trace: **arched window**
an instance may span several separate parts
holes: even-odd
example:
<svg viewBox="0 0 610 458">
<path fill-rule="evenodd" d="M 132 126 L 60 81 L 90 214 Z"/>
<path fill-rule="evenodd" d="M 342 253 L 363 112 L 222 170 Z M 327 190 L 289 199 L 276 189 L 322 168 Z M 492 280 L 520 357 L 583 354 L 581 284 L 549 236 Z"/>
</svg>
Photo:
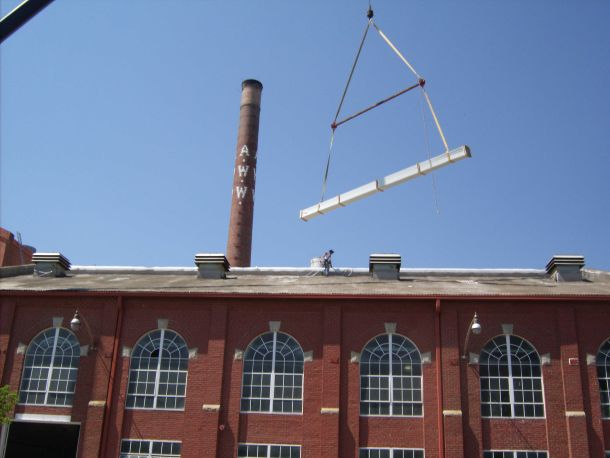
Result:
<svg viewBox="0 0 610 458">
<path fill-rule="evenodd" d="M 254 339 L 247 348 L 244 357 L 244 362 L 241 407 L 241 412 L 298 413 L 302 413 L 304 355 L 301 347 L 297 341 L 289 335 L 279 332 L 269 332 Z"/>
<path fill-rule="evenodd" d="M 422 416 L 422 375 L 421 356 L 419 350 L 408 338 L 395 334 L 385 334 L 376 337 L 367 343 L 360 356 L 360 376 L 361 392 L 360 411 L 361 415 L 376 416 Z"/>
<path fill-rule="evenodd" d="M 610 339 L 607 339 L 601 346 L 597 355 L 596 361 L 599 385 L 600 387 L 600 393 L 602 413 L 602 418 L 610 418 Z"/>
<path fill-rule="evenodd" d="M 165 329 L 158 329 L 143 336 L 134 347 L 132 354 L 126 405 L 130 408 L 161 409 L 183 409 L 185 402 L 189 354 L 185 341 L 176 332 Z"/>
<path fill-rule="evenodd" d="M 76 383 L 80 356 L 80 345 L 75 335 L 69 330 L 59 327 L 55 327 L 46 330 L 34 337 L 27 349 L 24 366 L 19 396 L 19 402 L 25 404 L 61 406 L 71 406 Z"/>
<path fill-rule="evenodd" d="M 501 335 L 489 341 L 483 349 L 479 358 L 480 372 L 482 417 L 544 417 L 544 407 L 540 358 L 534 347 L 522 338 L 512 335 Z"/>
</svg>

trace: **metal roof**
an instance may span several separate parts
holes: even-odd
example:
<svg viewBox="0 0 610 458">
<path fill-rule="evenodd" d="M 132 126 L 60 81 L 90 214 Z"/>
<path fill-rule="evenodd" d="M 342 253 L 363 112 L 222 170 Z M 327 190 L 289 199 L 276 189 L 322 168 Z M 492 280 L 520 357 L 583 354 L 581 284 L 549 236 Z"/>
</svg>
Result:
<svg viewBox="0 0 610 458">
<path fill-rule="evenodd" d="M 121 267 L 73 266 L 64 278 L 34 276 L 32 266 L 0 268 L 0 292 L 9 293 L 54 291 L 59 292 L 84 292 L 137 293 L 146 292 L 164 294 L 278 295 L 313 296 L 363 296 L 422 297 L 426 296 L 447 297 L 558 297 L 583 296 L 610 299 L 610 272 L 587 269 L 583 269 L 583 280 L 574 282 L 556 282 L 542 269 L 400 269 L 400 280 L 374 280 L 366 268 L 337 268 L 327 278 L 319 268 L 232 268 L 225 279 L 207 279 L 197 278 L 197 269 L 189 267 Z"/>
</svg>

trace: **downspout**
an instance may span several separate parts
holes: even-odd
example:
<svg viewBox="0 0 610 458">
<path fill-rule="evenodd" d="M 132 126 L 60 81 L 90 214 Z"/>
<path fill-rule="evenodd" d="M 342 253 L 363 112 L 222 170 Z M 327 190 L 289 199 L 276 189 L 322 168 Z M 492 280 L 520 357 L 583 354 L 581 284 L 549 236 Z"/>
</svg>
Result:
<svg viewBox="0 0 610 458">
<path fill-rule="evenodd" d="M 117 364 L 119 359 L 118 357 L 119 347 L 122 329 L 123 313 L 123 296 L 119 295 L 117 299 L 117 306 L 118 310 L 115 328 L 112 358 L 108 384 L 106 401 L 102 426 L 101 442 L 99 449 L 99 458 L 105 457 L 107 449 L 108 432 L 110 428 L 111 410 L 113 394 L 113 390 L 115 383 L 115 377 Z"/>
<path fill-rule="evenodd" d="M 437 419 L 438 435 L 439 458 L 444 458 L 445 454 L 443 409 L 443 398 L 442 375 L 441 334 L 441 300 L 436 298 L 435 309 L 435 357 L 437 365 L 436 376 L 437 399 L 438 421 Z"/>
</svg>

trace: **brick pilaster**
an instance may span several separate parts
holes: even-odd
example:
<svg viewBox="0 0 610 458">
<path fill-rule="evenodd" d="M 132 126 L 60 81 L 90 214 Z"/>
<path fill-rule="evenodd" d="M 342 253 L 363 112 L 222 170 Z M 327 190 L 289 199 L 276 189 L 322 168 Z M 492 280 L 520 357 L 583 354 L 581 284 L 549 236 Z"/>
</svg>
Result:
<svg viewBox="0 0 610 458">
<path fill-rule="evenodd" d="M 568 440 L 568 457 L 573 458 L 588 456 L 589 450 L 586 420 L 583 399 L 583 393 L 581 377 L 578 342 L 575 321 L 574 308 L 565 306 L 558 311 L 558 326 L 560 345 L 560 360 L 562 380 L 564 405 Z"/>
<path fill-rule="evenodd" d="M 464 445 L 462 421 L 460 364 L 466 365 L 467 361 L 460 361 L 460 346 L 458 329 L 459 323 L 457 310 L 452 306 L 441 308 L 442 379 L 443 401 L 442 412 L 444 424 L 445 458 L 461 458 L 464 454 Z"/>
<path fill-rule="evenodd" d="M 340 306 L 327 306 L 324 311 L 323 334 L 323 369 L 321 415 L 321 456 L 331 458 L 339 456 L 340 379 L 341 373 L 341 363 L 340 359 L 341 351 L 341 311 Z"/>
<path fill-rule="evenodd" d="M 206 397 L 197 414 L 201 418 L 201 422 L 197 422 L 201 432 L 205 432 L 199 439 L 201 449 L 206 450 L 206 454 L 211 457 L 217 456 L 218 450 L 218 445 L 224 434 L 224 425 L 221 425 L 221 410 L 227 408 L 222 403 L 223 374 L 224 370 L 227 317 L 228 309 L 226 305 L 215 304 L 212 306 L 209 330 L 208 349 L 206 357 L 206 364 L 205 379 L 202 385 L 206 387 Z"/>
</svg>

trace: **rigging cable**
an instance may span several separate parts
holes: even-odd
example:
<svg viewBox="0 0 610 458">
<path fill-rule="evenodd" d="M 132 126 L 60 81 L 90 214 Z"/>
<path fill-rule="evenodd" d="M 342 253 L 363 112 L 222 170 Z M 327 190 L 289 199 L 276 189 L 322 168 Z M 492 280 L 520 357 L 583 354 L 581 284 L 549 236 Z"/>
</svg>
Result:
<svg viewBox="0 0 610 458">
<path fill-rule="evenodd" d="M 424 108 L 420 98 L 419 103 L 420 111 L 424 128 L 424 134 L 429 163 L 431 164 L 431 152 L 428 127 L 425 116 Z M 435 208 L 437 215 L 440 215 L 440 211 L 438 201 L 438 194 L 436 182 L 436 174 L 433 173 L 431 174 L 433 191 L 434 202 Z M 423 98 L 423 92 L 422 95 Z"/>
<path fill-rule="evenodd" d="M 332 131 L 327 162 L 323 180 L 321 197 L 320 201 L 323 201 L 326 190 L 326 186 L 328 175 L 334 139 L 335 130 L 337 126 L 336 122 L 339 115 L 347 93 L 350 84 L 366 38 L 371 24 L 372 22 L 373 12 L 369 4 L 369 9 L 367 13 L 368 20 L 353 64 L 345 87 L 336 113 L 332 125 L 331 124 Z"/>
</svg>

